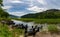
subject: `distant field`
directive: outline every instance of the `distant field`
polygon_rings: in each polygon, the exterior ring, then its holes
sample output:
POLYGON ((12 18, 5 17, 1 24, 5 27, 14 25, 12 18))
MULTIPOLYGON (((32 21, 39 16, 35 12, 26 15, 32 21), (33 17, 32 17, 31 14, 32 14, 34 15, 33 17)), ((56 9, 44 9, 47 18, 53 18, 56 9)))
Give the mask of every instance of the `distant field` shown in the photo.
POLYGON ((54 24, 60 23, 60 19, 39 19, 27 18, 21 18, 19 19, 15 19, 18 20, 28 22, 32 22, 32 21, 36 23, 43 23, 54 24))

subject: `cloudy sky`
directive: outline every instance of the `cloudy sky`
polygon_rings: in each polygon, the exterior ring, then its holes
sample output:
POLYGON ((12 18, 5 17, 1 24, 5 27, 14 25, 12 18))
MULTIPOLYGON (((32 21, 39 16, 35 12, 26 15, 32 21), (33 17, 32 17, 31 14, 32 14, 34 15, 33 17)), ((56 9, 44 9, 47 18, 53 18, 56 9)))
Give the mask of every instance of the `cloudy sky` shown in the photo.
POLYGON ((3 0, 4 7, 3 7, 5 10, 6 8, 9 13, 10 14, 20 16, 30 13, 35 13, 47 10, 48 9, 59 9, 60 7, 60 0, 3 0))

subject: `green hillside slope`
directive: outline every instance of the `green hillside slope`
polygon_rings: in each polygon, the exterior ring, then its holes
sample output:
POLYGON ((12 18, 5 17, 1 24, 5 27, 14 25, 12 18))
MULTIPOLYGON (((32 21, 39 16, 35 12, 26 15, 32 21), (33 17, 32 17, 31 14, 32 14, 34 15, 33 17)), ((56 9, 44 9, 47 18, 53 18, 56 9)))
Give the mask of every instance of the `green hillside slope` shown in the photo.
POLYGON ((54 18, 60 18, 60 10, 56 9, 51 9, 49 10, 48 10, 41 12, 33 14, 28 14, 21 17, 22 18, 36 18, 43 19, 54 18))

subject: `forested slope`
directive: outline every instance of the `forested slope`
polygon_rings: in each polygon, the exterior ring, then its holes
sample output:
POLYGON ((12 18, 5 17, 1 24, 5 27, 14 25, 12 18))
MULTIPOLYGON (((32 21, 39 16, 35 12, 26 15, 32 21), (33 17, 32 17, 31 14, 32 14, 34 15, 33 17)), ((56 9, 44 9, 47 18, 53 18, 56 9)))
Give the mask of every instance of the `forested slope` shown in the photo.
POLYGON ((51 9, 41 12, 33 14, 28 14, 20 17, 23 18, 34 18, 45 19, 56 18, 60 18, 60 10, 56 9, 51 9))

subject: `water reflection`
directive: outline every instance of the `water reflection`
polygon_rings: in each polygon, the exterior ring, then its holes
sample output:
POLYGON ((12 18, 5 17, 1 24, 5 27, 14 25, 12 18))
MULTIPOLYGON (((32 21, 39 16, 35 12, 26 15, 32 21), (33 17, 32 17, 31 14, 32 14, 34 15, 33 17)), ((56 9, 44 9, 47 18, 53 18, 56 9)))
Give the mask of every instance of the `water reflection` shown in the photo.
POLYGON ((34 24, 34 22, 26 22, 15 20, 11 20, 14 21, 15 25, 20 24, 26 25, 27 24, 29 26, 33 26, 34 24))

